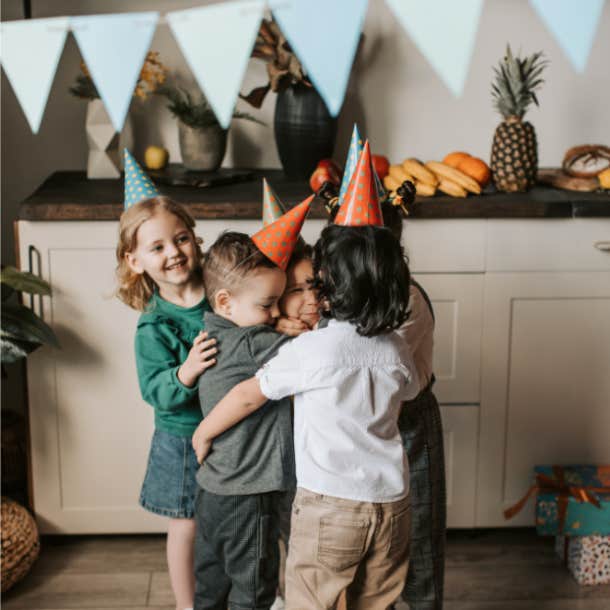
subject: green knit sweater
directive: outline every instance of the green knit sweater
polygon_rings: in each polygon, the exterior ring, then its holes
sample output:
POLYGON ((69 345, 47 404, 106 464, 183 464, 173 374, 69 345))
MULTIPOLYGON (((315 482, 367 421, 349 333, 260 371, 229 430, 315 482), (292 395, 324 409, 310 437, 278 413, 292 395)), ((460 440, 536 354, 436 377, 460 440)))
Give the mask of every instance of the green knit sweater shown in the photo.
POLYGON ((203 314, 211 309, 205 297, 199 304, 189 308, 181 307, 168 302, 155 293, 152 298, 147 309, 139 318, 135 338, 136 363, 140 388, 143 399, 155 408, 155 428, 179 435, 191 435, 202 419, 198 396, 198 384, 188 387, 181 383, 177 376, 178 369, 186 359, 196 336, 204 328, 203 314))

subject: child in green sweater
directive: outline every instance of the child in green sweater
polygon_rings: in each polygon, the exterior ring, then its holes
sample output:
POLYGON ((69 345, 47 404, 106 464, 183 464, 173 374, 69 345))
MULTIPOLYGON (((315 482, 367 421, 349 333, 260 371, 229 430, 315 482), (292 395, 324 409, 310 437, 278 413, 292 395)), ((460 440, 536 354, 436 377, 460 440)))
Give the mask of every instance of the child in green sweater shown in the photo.
POLYGON ((140 497, 140 504, 149 511, 169 517, 167 544, 168 567, 177 610, 192 608, 194 592, 193 555, 195 532, 194 503, 197 487, 195 476, 198 465, 189 440, 201 419, 198 397, 198 379, 202 372, 215 363, 215 343, 203 330, 203 314, 211 309, 205 299, 201 266, 202 254, 199 240, 194 233, 195 222, 185 209, 167 197, 155 196, 130 206, 121 216, 117 252, 118 297, 129 306, 142 312, 137 325, 135 344, 138 377, 143 399, 154 407, 155 415, 155 430, 152 441, 147 470, 140 497))

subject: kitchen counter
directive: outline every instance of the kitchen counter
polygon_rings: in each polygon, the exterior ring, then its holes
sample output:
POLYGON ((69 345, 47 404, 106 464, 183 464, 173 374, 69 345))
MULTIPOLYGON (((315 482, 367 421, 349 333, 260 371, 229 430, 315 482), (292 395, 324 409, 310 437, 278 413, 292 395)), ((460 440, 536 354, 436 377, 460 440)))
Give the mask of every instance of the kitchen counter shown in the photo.
MULTIPOLYGON (((440 195, 430 198, 418 197, 410 208, 411 217, 431 219, 486 218, 541 218, 610 217, 610 193, 602 191, 590 193, 566 191, 540 186, 526 193, 488 193, 463 199, 440 195)), ((29 197, 20 206, 19 219, 33 221, 100 220, 117 221, 123 209, 123 179, 89 180, 83 171, 62 171, 53 174, 29 197)), ((162 184, 160 180, 158 186, 164 194, 187 206, 196 219, 259 219, 261 215, 262 187, 261 180, 265 176, 282 201, 290 207, 310 195, 310 189, 304 181, 289 181, 279 169, 261 170, 250 170, 254 179, 235 183, 204 188, 189 186, 171 186, 162 184)), ((310 218, 324 219, 327 215, 321 202, 317 200, 312 207, 310 218)))

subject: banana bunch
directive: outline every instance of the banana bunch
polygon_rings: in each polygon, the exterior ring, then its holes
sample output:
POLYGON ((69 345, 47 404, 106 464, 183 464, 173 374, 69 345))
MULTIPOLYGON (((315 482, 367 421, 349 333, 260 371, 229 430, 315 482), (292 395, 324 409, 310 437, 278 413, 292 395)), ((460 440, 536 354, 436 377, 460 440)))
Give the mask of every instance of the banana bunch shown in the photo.
POLYGON ((437 190, 454 197, 467 197, 468 193, 481 194, 481 188, 478 182, 464 173, 441 162, 431 161, 424 164, 413 158, 408 158, 400 164, 390 165, 389 172, 383 181, 385 188, 391 192, 395 191, 405 179, 414 182, 417 195, 429 197, 434 195, 437 190))

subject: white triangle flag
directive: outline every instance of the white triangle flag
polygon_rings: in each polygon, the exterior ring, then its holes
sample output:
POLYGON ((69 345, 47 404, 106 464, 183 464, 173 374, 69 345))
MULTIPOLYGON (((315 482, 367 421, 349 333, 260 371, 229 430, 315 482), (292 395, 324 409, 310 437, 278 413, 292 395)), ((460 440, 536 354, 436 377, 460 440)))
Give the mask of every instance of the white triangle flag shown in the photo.
POLYGON ((530 0, 530 2, 574 67, 579 73, 584 71, 593 42, 604 4, 604 0, 534 0, 530 0))
POLYGON ((270 0, 270 7, 277 22, 303 66, 308 77, 324 100, 331 115, 337 116, 341 108, 365 18, 368 0, 270 0))
POLYGON ((166 17, 175 38, 196 80, 206 97, 222 127, 227 129, 231 121, 235 104, 246 68, 257 36, 265 5, 262 0, 242 0, 168 13, 166 17))
POLYGON ((67 17, 13 21, 1 23, 1 62, 33 133, 38 132, 61 54, 65 43, 69 22, 67 17))
POLYGON ((76 17, 70 17, 70 23, 84 61, 116 130, 120 132, 127 114, 133 93, 156 27, 159 16, 157 12, 112 14, 76 17))
POLYGON ((483 0, 403 0, 385 0, 396 17, 412 39, 421 53, 425 56, 444 83, 456 97, 462 94, 474 47, 483 0))

